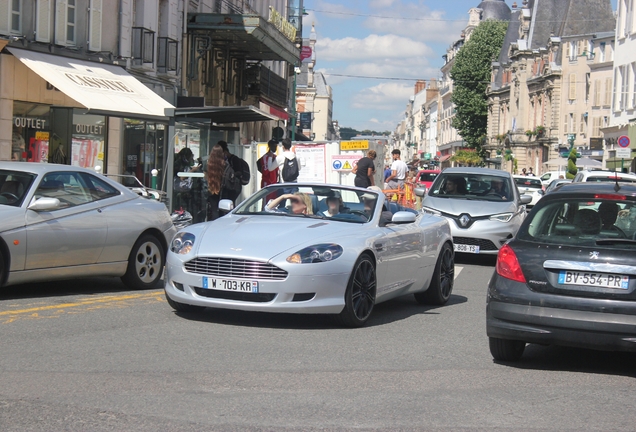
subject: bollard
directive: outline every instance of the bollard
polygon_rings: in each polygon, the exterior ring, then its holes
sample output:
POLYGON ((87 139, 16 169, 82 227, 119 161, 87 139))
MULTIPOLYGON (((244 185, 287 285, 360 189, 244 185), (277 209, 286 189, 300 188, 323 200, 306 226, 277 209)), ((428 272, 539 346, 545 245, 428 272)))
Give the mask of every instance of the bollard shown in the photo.
POLYGON ((151 182, 151 188, 156 189, 157 189, 157 181, 158 171, 157 169, 153 169, 151 172, 152 177, 151 182))

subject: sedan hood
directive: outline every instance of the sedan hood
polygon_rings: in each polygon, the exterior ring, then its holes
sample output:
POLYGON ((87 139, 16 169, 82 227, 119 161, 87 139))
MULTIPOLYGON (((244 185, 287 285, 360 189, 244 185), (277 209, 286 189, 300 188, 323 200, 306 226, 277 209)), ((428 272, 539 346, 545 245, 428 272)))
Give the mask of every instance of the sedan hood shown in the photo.
POLYGON ((2 232, 22 227, 25 225, 25 208, 14 207, 5 205, 0 205, 0 214, 1 218, 0 225, 0 232, 2 232))
POLYGON ((516 212, 517 206, 515 202, 495 201, 456 198, 443 198, 427 196, 422 204, 423 206, 448 214, 457 216, 466 213, 474 217, 485 216, 503 213, 516 212))
POLYGON ((324 237, 328 237, 327 241, 332 242, 342 235, 351 230, 354 225, 347 223, 316 219, 275 215, 242 216, 230 214, 210 223, 207 223, 198 246, 197 255, 209 255, 234 256, 244 258, 270 259, 283 252, 293 248, 321 242, 324 237))

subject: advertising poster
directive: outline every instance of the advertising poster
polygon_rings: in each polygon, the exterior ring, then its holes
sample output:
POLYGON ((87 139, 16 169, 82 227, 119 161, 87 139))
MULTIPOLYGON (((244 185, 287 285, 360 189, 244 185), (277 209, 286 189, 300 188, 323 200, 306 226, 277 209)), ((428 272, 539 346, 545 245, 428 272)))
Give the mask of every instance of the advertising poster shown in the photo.
POLYGON ((41 132, 39 131, 35 133, 35 137, 29 139, 29 145, 27 161, 32 162, 41 162, 46 163, 48 162, 49 146, 49 132, 41 132))
POLYGON ((103 167, 103 140, 97 140, 73 138, 72 140, 71 165, 87 168, 93 168, 97 166, 103 167))
POLYGON ((298 182, 313 182, 326 183, 325 144, 319 144, 317 145, 296 145, 295 150, 296 156, 299 160, 301 169, 298 178, 298 182))

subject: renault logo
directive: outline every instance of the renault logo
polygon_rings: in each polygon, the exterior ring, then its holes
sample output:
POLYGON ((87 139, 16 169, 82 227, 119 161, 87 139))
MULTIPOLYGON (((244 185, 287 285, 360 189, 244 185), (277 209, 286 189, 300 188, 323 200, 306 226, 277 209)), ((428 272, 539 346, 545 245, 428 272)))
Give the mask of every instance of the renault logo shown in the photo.
POLYGON ((601 254, 597 251, 593 251, 589 253, 590 257, 590 259, 597 259, 599 258, 599 254, 601 254))
POLYGON ((459 221, 462 227, 466 227, 470 222, 470 218, 468 215, 464 214, 459 219, 459 221))

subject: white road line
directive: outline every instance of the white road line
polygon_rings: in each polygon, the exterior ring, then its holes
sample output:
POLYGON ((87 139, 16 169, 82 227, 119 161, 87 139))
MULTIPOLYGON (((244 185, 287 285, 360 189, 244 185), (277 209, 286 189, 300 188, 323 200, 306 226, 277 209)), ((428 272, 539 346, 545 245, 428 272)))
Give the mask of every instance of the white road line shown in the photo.
POLYGON ((461 272, 464 268, 465 267, 459 266, 455 266, 455 273, 454 278, 457 279, 457 278, 461 272))

